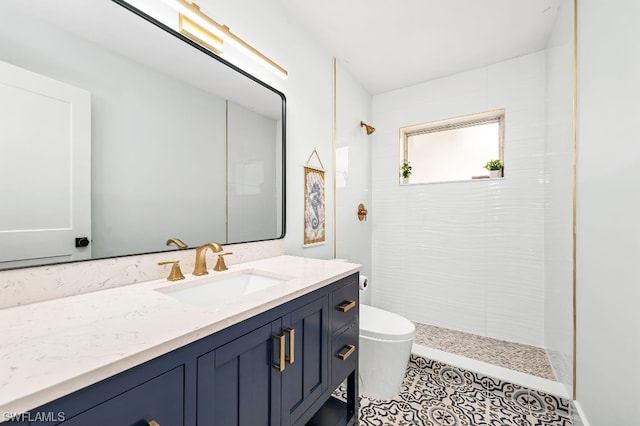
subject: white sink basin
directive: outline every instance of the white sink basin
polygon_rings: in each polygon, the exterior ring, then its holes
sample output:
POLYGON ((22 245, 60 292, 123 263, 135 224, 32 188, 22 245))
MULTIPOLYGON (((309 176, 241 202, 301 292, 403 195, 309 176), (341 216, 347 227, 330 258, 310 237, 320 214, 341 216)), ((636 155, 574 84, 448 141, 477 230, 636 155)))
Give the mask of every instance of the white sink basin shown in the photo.
POLYGON ((156 290, 177 300, 199 306, 214 306, 238 299, 245 295, 266 289, 293 279, 293 277, 281 276, 265 272, 253 270, 246 270, 236 272, 226 273, 222 276, 216 276, 215 273, 194 279, 187 282, 177 284, 156 290))

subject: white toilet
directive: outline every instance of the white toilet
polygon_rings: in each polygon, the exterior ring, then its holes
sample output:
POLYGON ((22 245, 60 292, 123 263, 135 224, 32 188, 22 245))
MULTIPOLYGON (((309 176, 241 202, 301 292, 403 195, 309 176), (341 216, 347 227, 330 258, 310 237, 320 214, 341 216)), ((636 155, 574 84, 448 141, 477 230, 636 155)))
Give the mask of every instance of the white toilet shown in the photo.
MULTIPOLYGON (((411 352, 415 331, 415 326, 411 321, 397 314, 364 304, 360 304, 359 319, 359 394, 370 398, 388 400, 392 399, 399 394, 411 352)), ((360 279, 360 292, 368 291, 368 279, 361 274, 360 279)), ((335 259, 333 260, 346 263, 347 259, 335 259)))
POLYGON ((389 400, 397 396, 400 390, 411 351, 415 332, 415 326, 411 321, 397 314, 374 307, 361 304, 359 318, 360 329, 359 342, 359 394, 371 398, 389 400))

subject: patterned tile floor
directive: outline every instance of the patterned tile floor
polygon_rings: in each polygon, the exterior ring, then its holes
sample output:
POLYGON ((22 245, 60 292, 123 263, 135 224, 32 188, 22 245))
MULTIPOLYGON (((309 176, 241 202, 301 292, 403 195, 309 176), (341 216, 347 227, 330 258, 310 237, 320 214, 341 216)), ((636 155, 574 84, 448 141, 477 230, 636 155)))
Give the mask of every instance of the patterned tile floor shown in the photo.
POLYGON ((416 329, 415 343, 432 348, 460 355, 499 366, 555 381, 556 379, 544 349, 537 347, 499 340, 425 324, 415 323, 416 329))
MULTIPOLYGON (((414 355, 412 355, 408 364, 400 395, 390 401, 371 399, 363 395, 360 399, 360 426, 558 426, 581 425, 571 401, 455 367, 414 355)), ((345 399, 344 388, 341 394, 335 394, 340 398, 345 399)))

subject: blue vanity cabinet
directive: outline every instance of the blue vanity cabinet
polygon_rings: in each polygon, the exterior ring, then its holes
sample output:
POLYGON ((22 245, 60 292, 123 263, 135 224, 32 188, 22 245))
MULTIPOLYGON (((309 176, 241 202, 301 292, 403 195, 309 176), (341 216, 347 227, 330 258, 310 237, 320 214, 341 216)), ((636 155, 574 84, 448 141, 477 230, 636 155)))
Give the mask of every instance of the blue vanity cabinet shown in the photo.
POLYGON ((184 425, 184 397, 183 393, 184 381, 184 374, 181 366, 165 373, 160 376, 139 385, 128 391, 98 405, 62 423, 63 426, 111 425, 142 426, 153 425, 155 421, 157 425, 184 425))
POLYGON ((271 343, 281 332, 281 320, 278 319, 244 335, 198 358, 197 425, 208 425, 265 426, 280 424, 280 402, 281 372, 273 366, 274 351, 281 348, 271 343))
POLYGON ((197 425, 261 426, 291 425, 310 407, 327 388, 329 376, 328 367, 329 334, 328 319, 329 296, 325 295, 285 314, 275 320, 236 339, 198 358, 197 425))
POLYGON ((329 315, 329 296, 325 295, 283 317, 283 329, 289 337, 285 369, 282 373, 282 389, 281 393, 282 407, 282 425, 294 425, 329 387, 329 346, 330 338, 329 315), (294 358, 290 359, 293 352, 294 358))
POLYGON ((307 426, 341 426, 358 424, 358 361, 359 317, 359 298, 358 275, 356 274, 337 282, 332 286, 330 296, 330 348, 329 365, 330 375, 328 389, 308 411, 311 416, 302 423, 307 426), (342 384, 346 384, 345 388, 340 391, 342 398, 336 398, 332 393, 342 384))
POLYGON ((171 425, 184 426, 188 402, 193 392, 186 384, 186 379, 190 366, 186 363, 182 363, 170 353, 85 388, 38 408, 31 410, 23 415, 26 421, 19 423, 8 421, 7 425, 21 424, 33 426, 51 426, 55 425, 70 426, 113 426, 117 425, 128 426, 171 425))
POLYGON ((87 425, 106 426, 255 426, 352 425, 357 421, 357 351, 349 348, 357 343, 357 292, 358 274, 354 274, 266 311, 156 358, 32 410, 31 414, 63 413, 63 417, 49 421, 11 422, 6 424, 83 426, 87 425), (336 401, 331 394, 347 378, 347 403, 336 401))
POLYGON ((341 383, 356 367, 358 355, 359 335, 359 288, 354 281, 333 291, 332 296, 332 347, 331 351, 332 355, 332 383, 341 383))

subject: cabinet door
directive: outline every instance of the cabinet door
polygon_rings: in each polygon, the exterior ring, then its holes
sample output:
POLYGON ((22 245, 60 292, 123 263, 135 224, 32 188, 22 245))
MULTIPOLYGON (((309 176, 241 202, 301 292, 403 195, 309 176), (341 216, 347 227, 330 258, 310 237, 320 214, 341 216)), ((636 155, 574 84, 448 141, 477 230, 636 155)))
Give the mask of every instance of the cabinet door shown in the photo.
POLYGON ((295 423, 328 387, 329 376, 328 372, 329 318, 329 299, 327 295, 298 309, 283 317, 283 331, 287 339, 286 352, 287 356, 286 367, 282 374, 282 425, 290 425, 295 423))
POLYGON ((233 426, 280 425, 280 400, 281 372, 273 366, 280 356, 280 345, 276 343, 277 336, 281 334, 281 320, 276 320, 236 339, 198 358, 197 424, 204 426, 216 425, 233 426))
MULTIPOLYGON (((160 425, 184 425, 184 372, 183 367, 178 367, 119 395, 63 422, 63 426, 85 426, 89 425, 104 426, 146 426, 155 422, 160 425)), ((43 424, 35 422, 31 424, 43 424)))

